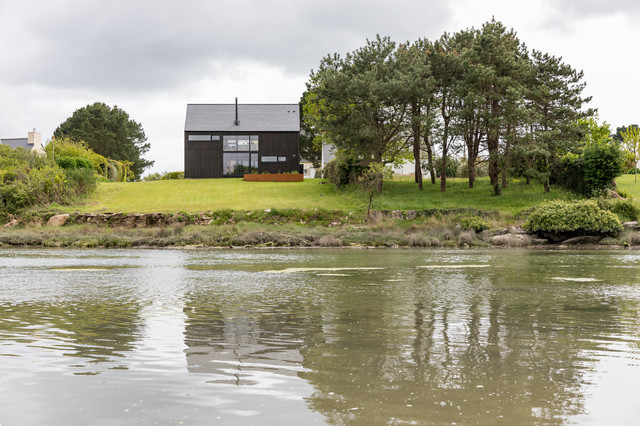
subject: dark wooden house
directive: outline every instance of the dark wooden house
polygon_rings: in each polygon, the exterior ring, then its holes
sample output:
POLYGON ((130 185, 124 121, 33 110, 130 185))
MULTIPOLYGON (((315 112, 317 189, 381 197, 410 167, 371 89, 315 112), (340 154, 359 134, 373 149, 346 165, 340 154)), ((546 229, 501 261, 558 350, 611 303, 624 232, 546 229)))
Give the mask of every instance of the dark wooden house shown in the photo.
POLYGON ((184 133, 185 163, 185 178, 196 178, 239 177, 246 173, 261 173, 266 172, 279 173, 299 171, 299 141, 300 125, 298 104, 239 104, 233 104, 188 104, 187 108, 184 133))

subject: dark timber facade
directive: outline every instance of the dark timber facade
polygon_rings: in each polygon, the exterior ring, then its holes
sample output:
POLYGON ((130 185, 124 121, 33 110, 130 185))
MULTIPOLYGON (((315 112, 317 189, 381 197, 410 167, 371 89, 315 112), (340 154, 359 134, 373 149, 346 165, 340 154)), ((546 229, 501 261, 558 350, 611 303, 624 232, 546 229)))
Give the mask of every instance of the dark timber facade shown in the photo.
POLYGON ((297 171, 299 167, 299 104, 188 104, 187 109, 184 137, 185 159, 185 178, 196 178, 240 177, 245 173, 280 173, 297 171))

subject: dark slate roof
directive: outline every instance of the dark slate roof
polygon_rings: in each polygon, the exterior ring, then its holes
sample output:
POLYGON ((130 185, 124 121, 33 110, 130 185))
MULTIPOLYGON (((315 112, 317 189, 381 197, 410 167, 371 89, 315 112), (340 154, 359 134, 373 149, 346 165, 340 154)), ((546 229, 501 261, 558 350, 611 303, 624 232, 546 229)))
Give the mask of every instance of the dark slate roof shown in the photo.
POLYGON ((3 139, 5 138, 1 139, 0 140, 0 144, 3 145, 7 145, 14 149, 18 147, 21 147, 27 149, 31 149, 32 147, 33 146, 28 144, 28 138, 9 138, 3 139))
POLYGON ((238 114, 239 126, 234 125, 235 117, 235 104, 188 104, 185 123, 185 131, 209 131, 232 132, 256 132, 263 131, 286 132, 293 131, 297 132, 300 130, 299 109, 299 104, 238 104, 238 114))

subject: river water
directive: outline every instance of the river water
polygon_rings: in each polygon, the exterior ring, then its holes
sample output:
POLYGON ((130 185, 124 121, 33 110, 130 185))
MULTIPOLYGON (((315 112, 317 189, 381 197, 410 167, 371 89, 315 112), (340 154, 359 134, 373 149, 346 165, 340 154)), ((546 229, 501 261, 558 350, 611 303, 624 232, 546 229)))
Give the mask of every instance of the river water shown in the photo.
POLYGON ((640 424, 640 251, 468 250, 128 250, 0 249, 0 425, 140 425, 423 424, 640 424))

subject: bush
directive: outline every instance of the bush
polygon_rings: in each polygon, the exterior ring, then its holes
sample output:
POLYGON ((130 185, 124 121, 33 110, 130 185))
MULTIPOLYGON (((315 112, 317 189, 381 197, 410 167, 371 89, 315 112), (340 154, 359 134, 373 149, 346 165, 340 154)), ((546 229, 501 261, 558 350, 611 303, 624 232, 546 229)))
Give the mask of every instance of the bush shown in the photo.
POLYGON ((357 178, 363 174, 367 169, 367 167, 360 164, 359 165, 356 159, 338 151, 333 159, 326 164, 323 170, 324 176, 327 179, 338 188, 341 188, 349 184, 356 182, 357 178))
POLYGON ((614 178, 623 174, 623 154, 619 146, 615 143, 596 142, 586 145, 583 152, 582 165, 584 173, 584 179, 590 191, 595 191, 607 188, 615 188, 614 178))
POLYGON ((563 201, 559 200, 555 200, 541 204, 529 215, 528 219, 523 226, 524 229, 535 232, 544 231, 555 232, 602 233, 614 233, 622 230, 623 228, 619 219, 612 212, 602 209, 596 200, 563 201))
POLYGON ((70 195, 74 196, 78 196, 92 192, 96 188, 97 182, 96 175, 92 169, 86 168, 78 168, 71 170, 66 170, 67 182, 69 187, 70 195))
POLYGON ((78 169, 93 169, 93 164, 88 160, 81 157, 77 157, 63 156, 58 158, 56 162, 57 162, 58 166, 62 168, 67 170, 78 169))
MULTIPOLYGON (((457 172, 460 164, 458 160, 450 156, 447 156, 446 168, 446 172, 447 176, 453 178, 457 176, 457 172)), ((435 157, 433 161, 434 161, 434 166, 436 175, 439 179, 441 173, 442 167, 442 157, 435 157)))
POLYGON ((169 172, 165 174, 162 178, 162 180, 175 180, 184 179, 184 172, 180 171, 176 171, 174 172, 169 172))
POLYGON ((637 221, 640 217, 640 206, 629 199, 599 199, 598 203, 601 208, 609 211, 617 215, 620 220, 625 221, 637 221))
POLYGON ((459 222, 461 226, 464 230, 473 230, 476 232, 481 232, 490 228, 490 226, 488 222, 482 218, 478 216, 466 216, 461 218, 459 222))
POLYGON ((148 175, 143 178, 144 181, 157 181, 162 179, 167 173, 168 172, 156 172, 148 175))

